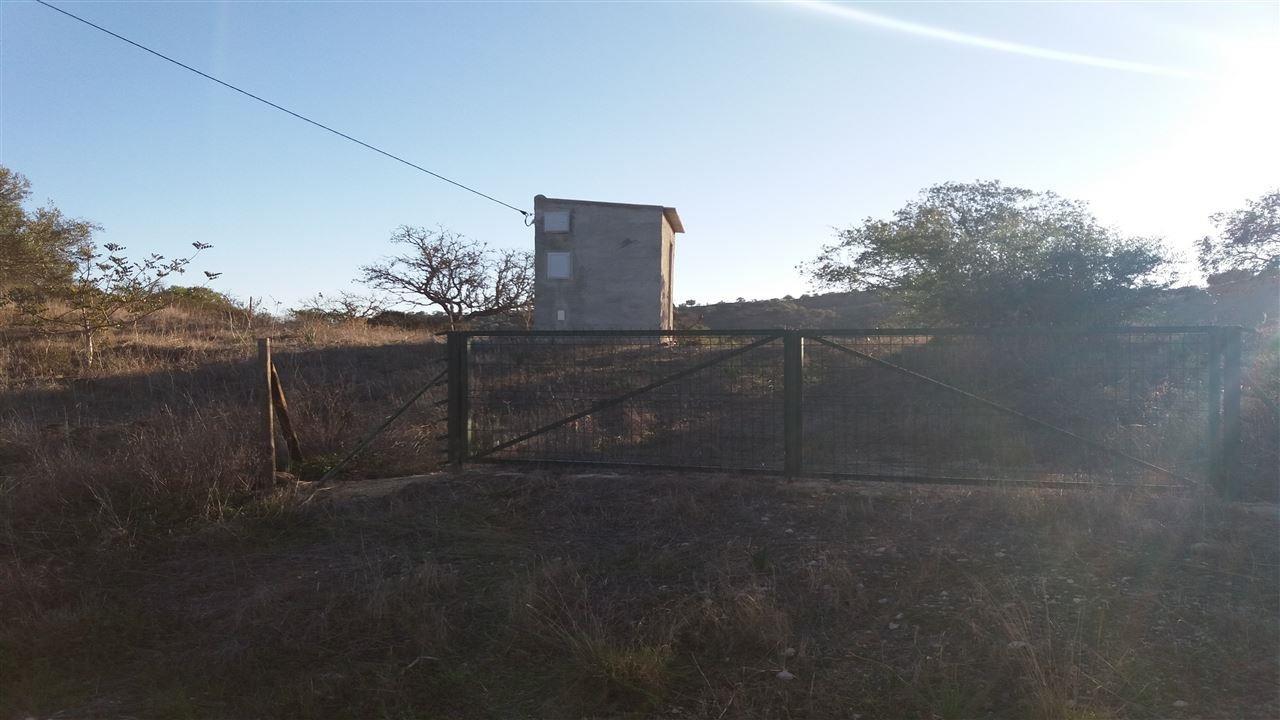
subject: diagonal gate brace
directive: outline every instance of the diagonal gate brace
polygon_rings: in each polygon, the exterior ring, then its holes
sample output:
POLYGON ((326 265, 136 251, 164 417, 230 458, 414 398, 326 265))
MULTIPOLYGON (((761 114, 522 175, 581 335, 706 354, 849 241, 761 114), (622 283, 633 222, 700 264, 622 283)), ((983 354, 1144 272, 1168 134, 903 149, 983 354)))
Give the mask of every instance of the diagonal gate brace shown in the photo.
POLYGON ((983 397, 948 384, 901 366, 820 337, 811 337, 814 341, 834 349, 854 356, 884 368, 945 390, 1009 416, 1014 417, 1115 457, 1187 484, 1196 484, 1194 481, 1175 472, 1076 433, 983 397))
POLYGON ((720 363, 778 339, 780 335, 775 334, 760 339, 746 345, 720 354, 708 360, 701 362, 638 388, 608 399, 596 402, 589 408, 525 433, 480 452, 475 453, 471 458, 478 459, 513 446, 534 437, 559 428, 594 413, 620 404, 630 399, 720 363))
POLYGON ((368 433, 340 460, 326 471, 316 483, 317 487, 321 487, 351 460, 364 450, 367 446, 429 390, 439 385, 446 379, 447 369, 437 374, 434 378, 421 388, 401 406, 368 433))

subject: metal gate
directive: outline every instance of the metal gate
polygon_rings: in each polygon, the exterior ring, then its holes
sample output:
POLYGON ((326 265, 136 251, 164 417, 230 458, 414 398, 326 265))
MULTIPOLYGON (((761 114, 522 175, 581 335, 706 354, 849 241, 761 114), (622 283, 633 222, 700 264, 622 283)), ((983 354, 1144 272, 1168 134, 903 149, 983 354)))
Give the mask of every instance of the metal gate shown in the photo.
POLYGON ((1210 327, 1133 327, 1081 330, 951 330, 533 331, 454 332, 448 333, 449 443, 451 461, 514 461, 615 464, 921 481, 1169 484, 1227 483, 1239 437, 1239 329, 1210 327))

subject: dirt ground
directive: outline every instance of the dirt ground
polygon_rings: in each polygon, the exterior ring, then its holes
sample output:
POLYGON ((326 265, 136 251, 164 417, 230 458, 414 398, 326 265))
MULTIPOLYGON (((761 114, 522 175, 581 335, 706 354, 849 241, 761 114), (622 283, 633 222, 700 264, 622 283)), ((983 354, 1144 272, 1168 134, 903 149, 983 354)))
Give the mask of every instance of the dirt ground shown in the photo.
POLYGON ((311 487, 285 489, 236 518, 120 551, 118 546, 56 564, 17 558, 4 561, 5 583, 21 583, 23 593, 6 592, 0 641, 0 717, 320 717, 1009 718, 1280 718, 1280 527, 1275 506, 1231 505, 1193 494, 923 486, 644 472, 549 472, 494 466, 408 478, 347 483, 310 497, 311 487))

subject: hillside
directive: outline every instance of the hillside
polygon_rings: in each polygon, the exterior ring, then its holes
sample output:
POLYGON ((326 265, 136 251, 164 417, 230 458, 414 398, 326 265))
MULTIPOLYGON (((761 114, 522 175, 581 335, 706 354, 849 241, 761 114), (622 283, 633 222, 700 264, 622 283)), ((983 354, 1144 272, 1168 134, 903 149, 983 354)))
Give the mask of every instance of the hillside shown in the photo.
MULTIPOLYGON (((792 297, 678 306, 677 325, 684 328, 703 327, 711 329, 817 328, 869 328, 902 326, 911 322, 903 318, 899 307, 871 292, 833 292, 792 297)), ((1253 328, 1274 322, 1280 312, 1280 276, 1256 278, 1245 275, 1224 274, 1212 278, 1208 287, 1181 287, 1164 291, 1154 305, 1134 320, 1134 324, 1201 325, 1207 324, 1238 325, 1253 328)))
POLYGON ((681 305, 676 310, 677 326, 685 328, 702 327, 712 329, 752 329, 794 327, 817 328, 845 328, 880 327, 890 325, 897 311, 894 305, 869 292, 834 292, 829 293, 772 299, 714 303, 705 305, 681 305))

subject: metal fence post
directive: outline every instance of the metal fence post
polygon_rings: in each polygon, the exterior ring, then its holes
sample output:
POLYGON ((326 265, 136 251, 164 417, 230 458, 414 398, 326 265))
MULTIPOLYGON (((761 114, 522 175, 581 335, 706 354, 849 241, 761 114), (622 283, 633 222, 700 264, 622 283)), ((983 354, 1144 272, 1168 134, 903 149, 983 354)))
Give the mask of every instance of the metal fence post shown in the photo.
POLYGON ((1210 481, 1219 489, 1223 487, 1222 466, 1222 439, 1221 430, 1222 408, 1222 352, 1224 341, 1224 334, 1220 328, 1215 328, 1207 335, 1209 344, 1207 362, 1207 405, 1208 419, 1206 448, 1208 475, 1210 481))
POLYGON ((803 372, 804 338, 798 331, 786 331, 783 335, 783 352, 784 428, 785 474, 789 477, 801 476, 804 470, 803 453, 803 372))
POLYGON ((1240 494, 1242 477, 1239 466, 1239 454, 1241 438, 1241 393, 1242 389, 1241 356, 1242 328, 1223 328, 1223 363, 1222 430, 1220 467, 1222 472, 1220 489, 1226 498, 1237 498, 1240 494))
POLYGON ((448 419, 448 460, 456 467, 460 467, 470 455, 469 443, 470 439, 469 352, 470 336, 464 333, 450 332, 447 337, 448 419))

